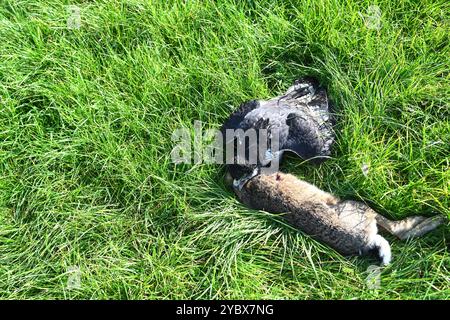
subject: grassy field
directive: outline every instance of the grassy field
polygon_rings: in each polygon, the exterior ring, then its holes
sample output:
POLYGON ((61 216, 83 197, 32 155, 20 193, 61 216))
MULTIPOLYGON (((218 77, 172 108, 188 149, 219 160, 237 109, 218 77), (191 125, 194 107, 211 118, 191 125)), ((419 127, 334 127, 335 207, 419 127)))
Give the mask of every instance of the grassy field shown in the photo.
POLYGON ((250 210, 239 203, 223 183, 224 166, 207 164, 175 165, 171 162, 172 132, 179 127, 194 128, 194 120, 202 121, 204 128, 218 128, 235 107, 247 100, 281 94, 298 76, 315 75, 326 86, 337 110, 337 138, 332 159, 316 167, 291 156, 281 168, 344 198, 362 199, 392 219, 417 214, 450 216, 450 60, 449 27, 450 5, 447 0, 401 1, 348 1, 326 0, 288 1, 121 1, 62 1, 0 0, 0 299, 49 299, 53 298, 114 299, 244 298, 253 299, 367 299, 450 299, 449 224, 420 239, 401 242, 392 238, 393 263, 382 271, 378 290, 366 286, 367 269, 374 261, 355 257, 346 258, 288 226, 271 214, 250 210), (382 15, 374 20, 370 5, 377 5, 382 15))

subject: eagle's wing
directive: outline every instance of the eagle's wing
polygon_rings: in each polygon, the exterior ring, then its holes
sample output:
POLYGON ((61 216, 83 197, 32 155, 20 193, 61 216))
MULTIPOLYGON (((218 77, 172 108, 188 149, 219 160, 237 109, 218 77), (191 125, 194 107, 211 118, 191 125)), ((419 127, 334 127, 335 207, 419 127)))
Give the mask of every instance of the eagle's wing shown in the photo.
POLYGON ((241 124, 244 120, 246 115, 253 110, 259 107, 259 102, 256 100, 252 100, 241 104, 237 110, 233 112, 230 116, 222 126, 221 130, 224 134, 226 129, 235 129, 242 128, 242 124, 241 124))
POLYGON ((291 99, 285 103, 292 106, 292 112, 286 118, 286 123, 289 128, 289 132, 286 141, 282 146, 282 149, 292 151, 304 159, 310 159, 314 162, 319 162, 323 160, 331 154, 331 146, 334 141, 334 136, 332 119, 329 108, 328 100, 326 92, 323 88, 317 88, 307 101, 300 102, 295 99, 291 99))
MULTIPOLYGON (((243 176, 251 175, 253 171, 257 168, 257 164, 250 164, 247 160, 247 163, 240 163, 237 154, 237 144, 239 144, 238 140, 234 135, 230 137, 226 134, 228 129, 236 130, 241 129, 245 132, 247 130, 262 125, 261 121, 250 122, 244 118, 248 113, 259 107, 260 103, 256 100, 251 100, 240 105, 238 109, 234 111, 220 129, 222 133, 224 145, 223 150, 227 150, 227 144, 233 144, 233 163, 227 163, 228 169, 233 179, 237 179, 243 176)), ((248 157, 249 147, 246 143, 245 148, 245 155, 248 157)), ((225 161, 228 161, 227 156, 225 161)))

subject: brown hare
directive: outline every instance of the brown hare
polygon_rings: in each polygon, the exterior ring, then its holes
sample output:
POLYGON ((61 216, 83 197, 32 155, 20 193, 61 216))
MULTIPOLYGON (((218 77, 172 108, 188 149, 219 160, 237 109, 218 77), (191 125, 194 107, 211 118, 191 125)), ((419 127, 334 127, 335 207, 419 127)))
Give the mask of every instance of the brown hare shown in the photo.
POLYGON ((278 172, 268 175, 259 175, 251 179, 241 188, 233 188, 239 199, 245 204, 252 208, 281 214, 288 223, 315 238, 329 245, 344 255, 363 255, 371 252, 375 252, 383 265, 389 264, 391 260, 391 251, 389 243, 378 232, 378 226, 401 239, 420 236, 432 230, 444 222, 445 218, 441 216, 428 218, 420 216, 414 216, 398 221, 392 221, 380 215, 362 202, 347 200, 343 200, 289 174, 278 172))

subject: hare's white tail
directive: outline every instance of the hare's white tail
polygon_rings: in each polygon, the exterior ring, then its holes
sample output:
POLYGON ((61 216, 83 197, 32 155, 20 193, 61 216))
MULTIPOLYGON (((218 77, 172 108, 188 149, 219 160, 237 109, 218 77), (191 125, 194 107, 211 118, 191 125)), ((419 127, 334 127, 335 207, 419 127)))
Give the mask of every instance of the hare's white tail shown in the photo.
POLYGON ((387 265, 390 263, 391 259, 391 249, 389 244, 388 241, 378 234, 376 234, 370 243, 370 249, 373 249, 377 251, 377 254, 380 260, 382 265, 387 265))

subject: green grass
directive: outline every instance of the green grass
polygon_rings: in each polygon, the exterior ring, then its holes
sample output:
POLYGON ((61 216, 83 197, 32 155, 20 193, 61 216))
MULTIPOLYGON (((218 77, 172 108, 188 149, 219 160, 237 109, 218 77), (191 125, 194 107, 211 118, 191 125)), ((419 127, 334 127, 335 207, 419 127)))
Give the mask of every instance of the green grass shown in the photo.
POLYGON ((370 290, 366 284, 366 268, 375 261, 356 257, 346 258, 286 225, 268 213, 251 210, 240 204, 223 184, 224 168, 219 165, 175 165, 171 163, 171 133, 182 126, 192 128, 196 119, 203 122, 206 128, 217 128, 240 103, 255 98, 267 98, 282 93, 298 76, 316 75, 327 88, 338 112, 337 138, 332 159, 317 167, 292 157, 281 168, 344 198, 362 199, 392 219, 417 214, 450 216, 450 124, 449 27, 450 6, 448 1, 340 1, 334 0, 282 1, 122 1, 77 1, 82 21, 81 29, 67 29, 68 9, 59 1, 1 0, 0 11, 0 299, 82 298, 87 299, 271 298, 280 299, 332 298, 353 299, 450 299, 449 224, 420 239, 401 242, 391 238, 394 262, 382 272, 380 290, 370 290), (381 7, 381 29, 369 29, 362 18, 371 4, 381 7), (81 288, 68 290, 69 266, 81 269, 81 288), (370 165, 367 178, 360 167, 370 165))

